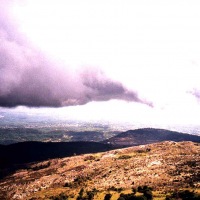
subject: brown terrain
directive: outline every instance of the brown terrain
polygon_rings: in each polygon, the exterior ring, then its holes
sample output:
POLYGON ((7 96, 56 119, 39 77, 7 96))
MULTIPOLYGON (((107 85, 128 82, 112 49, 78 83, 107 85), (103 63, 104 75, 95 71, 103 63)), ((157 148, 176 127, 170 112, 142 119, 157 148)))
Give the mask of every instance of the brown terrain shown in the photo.
MULTIPOLYGON (((9 176, 6 177, 0 181, 0 200, 7 199, 7 200, 18 199, 50 199, 51 196, 57 195, 63 192, 70 195, 71 199, 75 199, 77 194, 82 187, 86 190, 91 190, 94 188, 101 192, 108 191, 112 189, 120 188, 125 191, 135 187, 147 185, 151 187, 159 194, 165 194, 175 189, 186 188, 193 189, 198 192, 200 188, 200 144, 191 142, 164 142, 120 149, 99 153, 82 155, 51 160, 30 164, 28 169, 22 169, 9 176)), ((98 196, 93 199, 104 199, 98 196)), ((164 199, 161 196, 159 199, 164 199)))

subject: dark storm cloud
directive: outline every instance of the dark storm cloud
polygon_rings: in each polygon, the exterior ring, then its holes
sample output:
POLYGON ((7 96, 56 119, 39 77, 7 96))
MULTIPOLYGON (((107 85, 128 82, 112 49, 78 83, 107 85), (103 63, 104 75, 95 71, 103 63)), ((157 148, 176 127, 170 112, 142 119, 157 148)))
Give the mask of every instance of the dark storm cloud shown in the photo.
POLYGON ((87 95, 88 99, 92 100, 93 101, 106 101, 112 99, 116 99, 128 101, 133 101, 145 104, 152 106, 152 103, 146 101, 139 98, 137 93, 129 90, 122 85, 122 83, 108 79, 101 71, 97 71, 91 72, 93 71, 89 71, 83 74, 83 83, 88 89, 87 95))
POLYGON ((3 0, 0 6, 0 107, 13 107, 21 105, 33 107, 39 107, 43 106, 48 107, 55 107, 77 105, 81 105, 93 101, 105 101, 113 99, 117 99, 142 103, 150 106, 152 105, 148 102, 139 98, 136 92, 131 91, 126 88, 120 83, 107 78, 101 71, 88 69, 85 71, 80 72, 69 70, 55 62, 51 61, 49 58, 29 44, 23 35, 18 32, 14 22, 10 15, 8 15, 8 6, 10 4, 3 0))

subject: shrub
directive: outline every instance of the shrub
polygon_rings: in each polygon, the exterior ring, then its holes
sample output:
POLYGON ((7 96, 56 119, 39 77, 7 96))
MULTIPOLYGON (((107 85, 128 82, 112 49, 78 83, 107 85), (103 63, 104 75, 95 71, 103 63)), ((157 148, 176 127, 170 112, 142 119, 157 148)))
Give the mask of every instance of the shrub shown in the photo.
POLYGON ((72 183, 66 182, 64 185, 64 187, 72 187, 72 183))
POLYGON ((146 197, 147 200, 152 200, 153 199, 152 188, 147 186, 142 186, 144 187, 140 186, 138 188, 138 192, 143 193, 143 196, 146 197))
POLYGON ((109 192, 108 194, 105 195, 104 200, 110 200, 112 196, 109 192))
POLYGON ((74 185, 79 185, 85 182, 87 182, 85 181, 92 179, 89 177, 79 176, 75 178, 74 181, 74 185))
POLYGON ((200 199, 200 195, 195 193, 194 191, 184 190, 182 191, 174 191, 172 195, 171 196, 167 196, 166 199, 167 200, 173 200, 177 198, 179 198, 183 200, 198 200, 200 199))
POLYGON ((153 199, 153 195, 151 190, 147 190, 145 191, 144 191, 143 195, 144 193, 144 195, 147 199, 148 200, 152 200, 153 199))
POLYGON ((87 155, 84 159, 84 161, 86 161, 91 160, 89 161, 94 160, 96 159, 94 156, 90 155, 88 157, 87 155))
POLYGON ((125 200, 125 198, 121 196, 116 200, 125 200))
POLYGON ((146 153, 146 150, 139 149, 138 151, 137 149, 137 153, 146 153))
POLYGON ((79 192, 79 196, 82 197, 84 192, 84 189, 82 187, 81 190, 79 192))
POLYGON ((132 188, 132 193, 135 195, 137 191, 137 189, 136 188, 132 188))
POLYGON ((118 188, 117 188, 113 186, 111 186, 111 187, 107 189, 110 191, 115 191, 120 193, 121 191, 122 193, 123 188, 122 187, 118 188))
POLYGON ((135 200, 146 200, 148 199, 144 196, 138 196, 133 199, 135 200))
POLYGON ((92 191, 87 191, 87 198, 88 200, 92 200, 94 197, 95 193, 92 191))
POLYGON ((119 159, 130 159, 132 157, 129 155, 122 155, 117 158, 119 159))
POLYGON ((127 194, 121 193, 120 196, 121 198, 126 200, 130 200, 134 199, 135 196, 132 194, 127 194))
POLYGON ((68 196, 63 193, 61 193, 57 196, 54 196, 50 197, 50 200, 68 200, 68 196))

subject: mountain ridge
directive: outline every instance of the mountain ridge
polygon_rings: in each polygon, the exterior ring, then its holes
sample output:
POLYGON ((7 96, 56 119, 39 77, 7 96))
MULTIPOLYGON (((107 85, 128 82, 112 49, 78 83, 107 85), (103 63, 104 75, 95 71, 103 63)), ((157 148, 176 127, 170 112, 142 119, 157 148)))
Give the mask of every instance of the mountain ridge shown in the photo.
POLYGON ((44 161, 50 159, 67 157, 88 153, 96 153, 102 151, 107 151, 112 149, 111 145, 94 142, 36 142, 32 141, 32 142, 28 141, 30 142, 13 143, 15 144, 5 145, 0 145, 0 178, 4 177, 10 174, 19 169, 26 168, 26 164, 32 162, 44 161))
POLYGON ((200 136, 183 133, 175 131, 171 131, 166 129, 146 128, 140 128, 142 129, 129 130, 125 132, 123 132, 117 135, 106 140, 102 141, 102 143, 109 144, 110 144, 116 147, 125 147, 142 145, 165 141, 172 141, 176 142, 185 141, 200 142, 200 136))

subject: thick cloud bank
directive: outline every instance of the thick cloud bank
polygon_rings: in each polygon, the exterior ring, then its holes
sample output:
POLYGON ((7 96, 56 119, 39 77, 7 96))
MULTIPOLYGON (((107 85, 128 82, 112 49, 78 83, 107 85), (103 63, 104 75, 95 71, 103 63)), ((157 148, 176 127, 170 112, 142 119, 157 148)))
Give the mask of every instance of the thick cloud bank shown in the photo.
POLYGON ((115 99, 138 102, 151 106, 152 105, 148 102, 139 98, 136 92, 129 90, 119 82, 111 80, 101 71, 88 69, 80 71, 76 71, 70 70, 63 66, 61 66, 57 63, 52 61, 46 56, 38 50, 37 50, 30 45, 16 29, 13 23, 11 23, 11 18, 6 11, 6 1, 2 1, 3 3, 0 7, 0 77, 0 107, 14 107, 20 105, 35 107, 39 107, 43 106, 48 107, 55 107, 77 105, 82 105, 92 101, 107 101, 113 99, 115 99))
POLYGON ((127 89, 119 82, 111 80, 104 75, 101 71, 88 69, 85 71, 77 72, 67 70, 47 61, 46 58, 42 58, 40 54, 29 54, 29 50, 12 44, 7 44, 6 48, 0 50, 0 56, 5 58, 0 61, 0 102, 0 106, 7 107, 12 107, 20 105, 31 106, 37 107, 42 106, 57 107, 61 106, 80 105, 93 101, 106 101, 112 99, 118 99, 138 102, 150 105, 149 103, 140 99, 136 93, 127 89))

